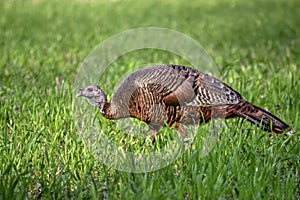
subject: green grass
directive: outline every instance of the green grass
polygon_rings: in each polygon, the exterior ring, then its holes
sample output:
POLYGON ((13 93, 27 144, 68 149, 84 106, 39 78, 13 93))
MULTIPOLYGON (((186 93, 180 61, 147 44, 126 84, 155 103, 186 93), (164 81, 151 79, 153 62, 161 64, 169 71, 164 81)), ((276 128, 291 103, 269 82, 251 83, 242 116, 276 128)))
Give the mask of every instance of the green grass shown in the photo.
MULTIPOLYGON (((0 199, 50 198, 57 199, 65 198, 92 199, 220 199, 300 199, 299 171, 300 162, 299 125, 300 105, 299 101, 300 53, 300 21, 299 2, 295 0, 283 1, 216 1, 199 1, 185 2, 177 1, 155 2, 113 1, 109 2, 59 1, 2 1, 0 8, 0 148, 0 199), (199 154, 202 142, 201 132, 197 136, 190 150, 169 166, 154 172, 135 174, 118 171, 102 164, 85 146, 76 129, 74 111, 75 94, 72 89, 80 64, 93 48, 101 42, 113 35, 129 29, 148 26, 165 27, 185 33, 203 45, 216 62, 220 70, 220 78, 242 94, 244 98, 270 111, 294 127, 296 133, 290 137, 269 135, 244 121, 236 119, 226 121, 227 128, 223 129, 218 141, 207 156, 203 157, 199 154)), ((111 96, 113 89, 123 75, 137 65, 148 63, 172 63, 189 65, 183 59, 165 52, 150 50, 144 50, 126 55, 113 63, 114 76, 101 80, 106 83, 107 93, 111 96)), ((130 145, 138 151, 144 148, 143 143, 131 137, 116 133, 113 137, 116 143, 130 145)), ((208 129, 210 125, 203 125, 203 135, 208 129)), ((109 121, 105 125, 108 129, 109 121)))

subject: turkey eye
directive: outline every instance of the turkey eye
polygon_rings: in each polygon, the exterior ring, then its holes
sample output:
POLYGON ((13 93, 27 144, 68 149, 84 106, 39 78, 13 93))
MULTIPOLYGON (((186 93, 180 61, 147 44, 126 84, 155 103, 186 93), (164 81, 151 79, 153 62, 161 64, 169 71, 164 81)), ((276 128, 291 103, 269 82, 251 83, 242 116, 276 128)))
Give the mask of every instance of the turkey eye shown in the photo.
POLYGON ((86 89, 89 91, 87 92, 92 92, 94 90, 91 88, 86 89))

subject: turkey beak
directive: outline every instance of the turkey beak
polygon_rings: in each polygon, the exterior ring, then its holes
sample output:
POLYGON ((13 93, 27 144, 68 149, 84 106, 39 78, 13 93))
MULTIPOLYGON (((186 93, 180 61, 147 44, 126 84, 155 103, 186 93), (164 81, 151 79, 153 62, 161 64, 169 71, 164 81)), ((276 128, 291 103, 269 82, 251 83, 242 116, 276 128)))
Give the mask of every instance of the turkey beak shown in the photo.
POLYGON ((76 94, 76 97, 84 96, 83 91, 81 89, 80 92, 76 94))

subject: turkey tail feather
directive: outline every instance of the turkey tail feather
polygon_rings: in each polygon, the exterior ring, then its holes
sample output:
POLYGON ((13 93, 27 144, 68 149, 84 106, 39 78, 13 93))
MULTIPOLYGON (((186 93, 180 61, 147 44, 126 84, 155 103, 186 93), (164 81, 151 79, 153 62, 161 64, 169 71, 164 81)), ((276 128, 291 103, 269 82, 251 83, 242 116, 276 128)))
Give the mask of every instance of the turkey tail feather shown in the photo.
POLYGON ((293 129, 289 130, 290 129, 290 126, 272 114, 265 110, 248 102, 244 101, 237 104, 238 107, 233 111, 236 115, 241 117, 258 126, 262 126, 264 130, 269 132, 273 132, 277 134, 283 133, 284 131, 288 130, 287 134, 291 134, 293 133, 293 129))

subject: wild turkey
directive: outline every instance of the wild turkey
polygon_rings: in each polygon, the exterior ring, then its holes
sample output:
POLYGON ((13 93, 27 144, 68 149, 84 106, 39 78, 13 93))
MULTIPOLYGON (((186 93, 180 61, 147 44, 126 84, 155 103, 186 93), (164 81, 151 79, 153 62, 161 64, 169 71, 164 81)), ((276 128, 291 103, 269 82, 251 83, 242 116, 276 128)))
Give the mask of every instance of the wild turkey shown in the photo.
POLYGON ((86 98, 90 104, 99 107, 100 111, 105 118, 110 119, 116 119, 132 117, 136 118, 149 124, 152 140, 157 132, 163 126, 165 122, 171 127, 175 125, 176 130, 185 138, 186 134, 182 124, 201 123, 209 122, 212 117, 225 118, 241 117, 262 128, 266 131, 278 134, 285 132, 288 134, 293 134, 293 129, 278 118, 267 111, 252 104, 244 100, 240 94, 227 85, 211 76, 188 67, 175 65, 163 65, 161 66, 154 66, 142 69, 135 72, 125 79, 117 89, 110 102, 108 102, 105 94, 100 87, 93 85, 88 86, 82 89, 76 96, 82 96, 86 98))

